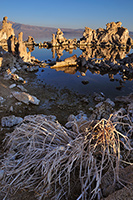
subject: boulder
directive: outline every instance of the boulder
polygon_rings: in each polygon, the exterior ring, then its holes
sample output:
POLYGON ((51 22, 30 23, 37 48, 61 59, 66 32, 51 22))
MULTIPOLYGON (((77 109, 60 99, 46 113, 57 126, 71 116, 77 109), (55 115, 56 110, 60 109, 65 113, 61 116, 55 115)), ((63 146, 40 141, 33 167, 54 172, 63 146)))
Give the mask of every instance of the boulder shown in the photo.
POLYGON ((65 60, 60 62, 55 62, 57 63, 50 68, 57 68, 65 66, 67 67, 68 66, 73 66, 77 65, 77 55, 76 54, 71 57, 66 58, 65 60))
POLYGON ((25 92, 12 92, 13 95, 17 100, 26 104, 29 105, 29 103, 36 104, 34 105, 39 105, 40 101, 40 99, 39 101, 36 97, 29 94, 25 92))
POLYGON ((17 84, 12 84, 8 87, 11 89, 17 86, 15 85, 17 84))

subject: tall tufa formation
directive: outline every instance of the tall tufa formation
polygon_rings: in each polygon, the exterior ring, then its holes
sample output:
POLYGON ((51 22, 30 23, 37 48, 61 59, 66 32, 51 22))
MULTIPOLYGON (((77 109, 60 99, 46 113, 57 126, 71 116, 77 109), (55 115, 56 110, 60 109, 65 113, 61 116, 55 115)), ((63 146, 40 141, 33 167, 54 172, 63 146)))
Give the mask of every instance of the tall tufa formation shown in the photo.
POLYGON ((74 45, 78 44, 77 43, 77 39, 76 38, 74 39, 67 39, 64 37, 64 33, 61 31, 62 30, 58 28, 56 34, 52 34, 52 39, 51 44, 54 48, 54 46, 58 46, 63 45, 61 46, 66 45, 68 45, 69 48, 74 48, 74 45))
POLYGON ((62 33, 61 29, 58 28, 57 33, 56 31, 56 35, 54 34, 52 34, 52 46, 57 46, 65 42, 66 41, 66 37, 65 39, 63 32, 62 33))
POLYGON ((31 60, 31 55, 30 51, 28 52, 27 53, 27 49, 23 41, 23 32, 20 32, 18 35, 18 39, 17 48, 18 46, 17 50, 18 54, 23 60, 23 61, 27 62, 31 60))
POLYGON ((10 38, 8 37, 15 36, 14 29, 12 28, 12 24, 9 22, 7 22, 8 17, 4 16, 6 17, 3 18, 2 25, 3 23, 2 28, 0 31, 0 41, 4 40, 8 40, 10 38))
MULTIPOLYGON (((10 22, 8 24, 7 19, 9 18, 5 17, 4 16, 2 23, 3 23, 2 28, 0 31, 0 41, 1 45, 4 45, 1 47, 7 47, 3 50, 5 50, 13 54, 13 55, 17 55, 21 57, 23 61, 28 62, 32 61, 31 60, 31 55, 30 51, 28 52, 27 53, 27 48, 24 41, 23 40, 23 32, 20 32, 18 35, 18 40, 16 36, 15 38, 14 28, 13 30, 12 25, 10 22)), ((32 44, 33 46, 34 42, 34 38, 30 36, 29 37, 27 41, 28 44, 32 44)))
POLYGON ((98 45, 113 45, 124 46, 128 45, 131 46, 132 42, 132 40, 130 36, 129 37, 129 32, 127 28, 121 27, 122 23, 120 22, 111 22, 106 24, 106 29, 100 28, 96 30, 90 29, 92 28, 85 27, 84 34, 83 32, 83 37, 80 39, 79 44, 82 45, 89 45, 93 44, 98 45))

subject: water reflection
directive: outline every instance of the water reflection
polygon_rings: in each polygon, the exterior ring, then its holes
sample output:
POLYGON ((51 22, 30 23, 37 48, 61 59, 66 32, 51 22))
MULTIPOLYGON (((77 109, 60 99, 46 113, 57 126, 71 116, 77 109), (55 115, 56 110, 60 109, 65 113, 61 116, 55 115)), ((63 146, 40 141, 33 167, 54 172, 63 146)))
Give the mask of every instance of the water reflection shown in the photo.
MULTIPOLYGON (((82 52, 83 58, 84 56, 86 60, 87 60, 91 58, 95 58, 99 59, 110 60, 112 62, 118 59, 122 59, 126 57, 126 55, 130 52, 131 48, 132 47, 128 47, 124 49, 120 48, 105 47, 95 46, 97 47, 85 46, 81 46, 80 49, 82 52)), ((54 59, 57 55, 58 60, 59 59, 63 56, 63 52, 65 51, 70 53, 68 54, 72 54, 74 49, 75 50, 78 48, 76 47, 72 49, 73 48, 64 47, 58 46, 60 47, 55 47, 51 48, 52 56, 54 59)))
POLYGON ((126 57, 126 55, 130 52, 131 48, 132 47, 128 47, 124 49, 120 48, 104 47, 99 46, 93 47, 87 46, 80 47, 81 51, 82 49, 82 54, 86 59, 87 61, 89 58, 93 58, 102 59, 102 58, 106 60, 110 60, 112 62, 118 59, 122 59, 126 57))
MULTIPOLYGON (((91 58, 95 58, 99 59, 110 60, 112 62, 118 59, 122 59, 126 57, 130 52, 132 50, 131 46, 127 46, 126 48, 118 48, 110 46, 111 47, 99 46, 80 46, 79 49, 81 50, 83 58, 84 56, 86 60, 87 60, 91 58)), ((52 53, 52 58, 58 57, 57 58, 57 60, 61 58, 63 56, 64 52, 69 52, 69 54, 72 54, 73 52, 73 50, 77 50, 77 48, 75 45, 74 48, 70 48, 66 45, 67 46, 58 46, 50 48, 52 53)), ((28 46, 27 47, 30 52, 31 52, 35 50, 35 46, 34 45, 30 45, 28 46)), ((46 48, 47 47, 40 46, 37 48, 42 49, 46 48)))
POLYGON ((55 47, 51 48, 52 54, 52 58, 55 58, 57 54, 57 59, 58 59, 62 58, 60 57, 63 56, 63 51, 69 52, 69 54, 72 54, 74 49, 75 50, 78 48, 76 47, 72 48, 68 48, 66 45, 65 47, 59 46, 60 47, 55 47))
POLYGON ((50 49, 45 48, 39 49, 36 46, 34 51, 31 54, 40 60, 44 60, 48 65, 44 70, 40 69, 37 73, 37 79, 41 81, 41 83, 46 84, 54 85, 55 87, 68 88, 72 90, 85 95, 89 93, 98 92, 102 92, 106 95, 111 98, 120 95, 120 96, 127 95, 133 91, 133 74, 125 72, 118 67, 116 69, 112 67, 108 68, 103 65, 111 62, 114 67, 116 63, 121 65, 121 61, 123 62, 127 58, 128 58, 127 54, 132 53, 133 49, 128 48, 124 49, 119 49, 108 47, 107 48, 96 46, 98 47, 93 48, 89 46, 83 46, 79 48, 70 49, 65 46, 64 47, 58 46, 60 47, 48 48, 50 49), (88 66, 81 66, 83 65, 73 66, 61 67, 53 69, 50 68, 50 63, 63 60, 74 55, 77 54, 77 58, 82 57, 87 60, 92 64, 93 68, 91 68, 88 66))
MULTIPOLYGON (((66 73, 73 74, 75 74, 78 70, 82 75, 86 74, 86 73, 89 68, 89 71, 93 74, 99 74, 103 75, 108 74, 109 79, 112 81, 114 81, 114 75, 118 74, 120 70, 120 68, 118 67, 114 68, 109 66, 111 62, 112 63, 115 64, 115 63, 119 64, 118 63, 114 61, 119 60, 120 60, 124 59, 131 50, 131 48, 129 47, 122 49, 123 48, 102 47, 98 46, 94 47, 86 46, 81 46, 80 49, 82 53, 81 53, 80 57, 84 58, 86 61, 90 60, 90 63, 95 66, 92 68, 86 65, 87 66, 83 66, 83 64, 79 64, 78 68, 77 66, 63 66, 55 67, 56 71, 62 71, 66 73), (109 63, 108 65, 107 63, 108 61, 109 63), (105 62, 102 61, 106 61, 106 64, 105 62)), ((60 47, 55 47, 51 48, 52 55, 52 59, 53 58, 57 57, 56 61, 59 61, 62 56, 63 56, 63 52, 69 52, 69 54, 72 54, 74 49, 75 50, 78 48, 71 49, 64 47, 58 46, 60 47)), ((124 82, 125 81, 128 79, 131 80, 133 79, 128 75, 128 77, 126 77, 127 74, 122 73, 122 76, 121 76, 124 82)), ((122 82, 122 81, 120 81, 120 85, 122 82)))

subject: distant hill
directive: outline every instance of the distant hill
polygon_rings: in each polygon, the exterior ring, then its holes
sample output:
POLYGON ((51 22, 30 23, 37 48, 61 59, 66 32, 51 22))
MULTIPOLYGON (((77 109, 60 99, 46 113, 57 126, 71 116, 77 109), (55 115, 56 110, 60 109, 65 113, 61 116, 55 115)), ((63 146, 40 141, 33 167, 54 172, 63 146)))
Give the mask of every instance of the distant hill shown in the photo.
MULTIPOLYGON (((52 34, 57 32, 57 28, 47 27, 36 26, 28 25, 17 23, 11 21, 7 21, 11 23, 12 23, 12 27, 14 28, 15 34, 17 37, 18 33, 22 32, 24 33, 24 37, 23 37, 25 41, 29 36, 30 36, 34 37, 35 41, 41 39, 46 40, 47 42, 48 38, 50 41, 52 38, 52 34)), ((61 28, 62 32, 63 30, 64 35, 67 39, 72 38, 79 38, 77 39, 81 38, 84 30, 82 29, 75 29, 61 28)), ((0 21, 0 30, 2 27, 2 21, 0 21)))
MULTIPOLYGON (((28 25, 17 23, 10 21, 8 21, 12 23, 12 27, 14 28, 15 34, 17 37, 18 33, 23 32, 24 34, 23 39, 26 40, 27 40, 28 36, 30 36, 34 37, 35 41, 44 42, 42 41, 47 41, 52 39, 52 34, 55 33, 56 33, 58 27, 56 28, 48 27, 36 26, 28 25)), ((67 39, 71 38, 77 38, 77 39, 81 38, 84 30, 82 29, 75 29, 61 28, 62 32, 63 30, 64 35, 67 39)), ((130 37, 132 37, 133 39, 133 32, 130 31, 129 33, 130 37)), ((0 30, 2 27, 2 21, 0 21, 0 30)))

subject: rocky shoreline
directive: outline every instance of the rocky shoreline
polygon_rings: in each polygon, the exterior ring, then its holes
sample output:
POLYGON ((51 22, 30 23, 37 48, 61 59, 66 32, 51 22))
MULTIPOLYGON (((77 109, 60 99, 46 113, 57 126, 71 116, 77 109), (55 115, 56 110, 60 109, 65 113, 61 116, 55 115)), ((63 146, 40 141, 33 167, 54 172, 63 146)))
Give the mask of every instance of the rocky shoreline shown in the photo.
MULTIPOLYGON (((128 54, 128 56, 117 60, 114 53, 110 59, 100 59, 87 57, 85 51, 84 51, 82 55, 78 57, 75 55, 71 57, 67 58, 63 61, 57 61, 56 63, 50 62, 47 64, 38 60, 30 55, 30 51, 27 53, 27 46, 32 47, 35 45, 42 46, 47 48, 51 47, 66 46, 69 48, 73 48, 79 46, 83 46, 80 48, 86 48, 86 46, 107 46, 105 47, 115 46, 115 49, 120 48, 128 49, 132 47, 133 43, 132 39, 129 36, 129 31, 125 28, 121 27, 121 23, 108 23, 106 29, 99 29, 95 31, 86 27, 82 38, 78 41, 75 39, 72 40, 64 38, 62 31, 59 28, 55 37, 53 33, 51 42, 45 42, 42 44, 36 44, 33 37, 29 36, 28 40, 24 42, 23 39, 23 33, 19 34, 17 39, 11 24, 7 22, 7 17, 3 17, 3 26, 0 32, 0 74, 1 80, 0 105, 1 111, 0 115, 1 123, 1 134, 8 131, 9 132, 16 129, 17 125, 22 123, 26 118, 26 113, 23 109, 31 111, 35 109, 37 113, 37 107, 40 103, 40 99, 34 93, 29 94, 26 80, 24 79, 26 72, 29 77, 31 72, 33 72, 48 65, 56 69, 70 67, 73 71, 73 67, 75 67, 75 71, 79 70, 83 77, 88 69, 93 72, 104 74, 108 73, 111 80, 113 81, 113 74, 120 72, 122 79, 120 86, 121 88, 125 80, 133 80, 133 54, 128 54), (19 111, 16 115, 15 108, 17 106, 19 111), (33 108, 30 108, 31 104, 33 108)), ((129 94, 128 96, 116 97, 114 103, 102 93, 94 93, 92 99, 94 107, 90 107, 88 98, 86 97, 79 98, 79 105, 83 103, 83 106, 79 106, 79 114, 72 113, 70 116, 65 116, 66 118, 64 126, 69 130, 80 133, 84 132, 88 126, 92 121, 97 122, 104 118, 105 120, 109 119, 111 115, 118 116, 113 118, 117 124, 117 130, 130 139, 131 151, 133 147, 133 94, 129 94), (124 128, 128 123, 129 127, 124 128), (84 106, 84 112, 82 109, 84 106)), ((104 198, 106 197, 116 190, 113 186, 109 188, 108 184, 105 185, 106 179, 102 179, 104 187, 102 189, 104 198)), ((0 174, 0 180, 3 180, 6 175, 5 169, 1 167, 0 174)), ((132 154, 129 155, 128 161, 133 162, 132 154)), ((63 110, 63 103, 57 105, 63 110)), ((73 99, 72 106, 75 104, 75 108, 77 106, 73 99)), ((121 156, 124 160, 125 156, 122 152, 121 156)), ((128 167, 124 163, 121 168, 128 167)), ((55 115, 51 120, 55 121, 56 117, 55 115)), ((47 118, 47 115, 42 117, 47 118)))

